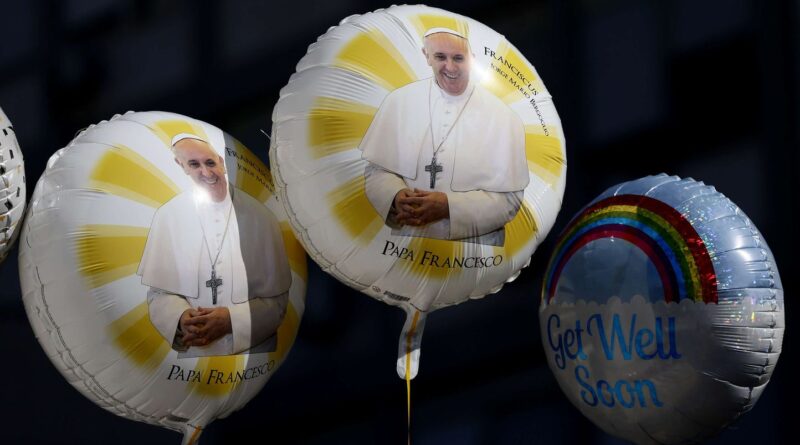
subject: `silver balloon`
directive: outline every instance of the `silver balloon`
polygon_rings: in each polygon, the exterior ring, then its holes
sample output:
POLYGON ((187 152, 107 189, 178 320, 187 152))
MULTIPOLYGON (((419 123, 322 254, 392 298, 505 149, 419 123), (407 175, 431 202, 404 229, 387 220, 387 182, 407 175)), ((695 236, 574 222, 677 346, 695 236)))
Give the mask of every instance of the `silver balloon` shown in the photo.
POLYGON ((637 443, 675 444, 697 441, 714 434, 753 406, 769 380, 779 357, 785 324, 783 289, 772 253, 756 227, 738 207, 712 187, 696 181, 662 174, 624 183, 607 190, 586 207, 570 223, 559 240, 546 274, 539 314, 543 343, 550 367, 565 394, 580 411, 606 432, 637 443))
POLYGON ((0 107, 0 177, 2 181, 0 185, 0 263, 4 260, 12 247, 19 233, 20 223, 24 215, 26 195, 24 163, 22 153, 17 142, 16 135, 11 123, 0 107))

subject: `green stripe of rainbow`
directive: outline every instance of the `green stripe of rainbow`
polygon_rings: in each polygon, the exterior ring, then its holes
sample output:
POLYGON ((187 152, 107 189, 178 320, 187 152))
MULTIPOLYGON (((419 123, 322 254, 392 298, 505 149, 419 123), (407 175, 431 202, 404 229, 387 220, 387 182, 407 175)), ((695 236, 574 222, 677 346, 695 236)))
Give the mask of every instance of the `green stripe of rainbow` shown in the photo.
POLYGON ((604 199, 588 207, 575 217, 560 238, 548 268, 542 297, 548 303, 554 296, 561 273, 573 255, 591 241, 604 238, 620 238, 636 246, 644 252, 653 263, 661 279, 664 292, 663 299, 668 302, 677 302, 686 298, 707 303, 717 303, 717 278, 706 245, 689 221, 674 208, 661 201, 641 195, 621 195, 604 199))

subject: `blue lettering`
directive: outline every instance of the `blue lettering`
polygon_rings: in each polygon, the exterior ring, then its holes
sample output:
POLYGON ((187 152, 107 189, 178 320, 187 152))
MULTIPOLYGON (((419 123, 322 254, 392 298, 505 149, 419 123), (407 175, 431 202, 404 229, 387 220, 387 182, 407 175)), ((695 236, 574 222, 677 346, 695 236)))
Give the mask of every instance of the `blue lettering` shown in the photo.
POLYGON ((677 349, 675 323, 675 317, 668 317, 668 340, 672 348, 667 347, 667 352, 665 352, 665 348, 663 336, 662 321, 661 317, 656 317, 656 340, 659 358, 666 360, 670 358, 679 359, 681 356, 677 349))
POLYGON ((560 328, 560 317, 556 314, 552 314, 548 319, 548 342, 553 352, 555 352, 555 363, 559 369, 564 369, 566 364, 565 361, 562 339, 561 334, 558 335, 558 339, 556 344, 553 343, 553 334, 552 323, 554 320, 556 324, 555 328, 560 328))
POLYGON ((583 350, 582 339, 581 335, 583 331, 580 326, 580 322, 579 319, 576 323, 576 327, 574 330, 570 329, 565 332, 563 336, 564 348, 567 357, 572 360, 579 358, 585 361, 588 357, 583 350), (570 348, 577 343, 577 349, 574 353, 570 348))
POLYGON ((625 408, 633 408, 635 400, 633 393, 633 389, 628 381, 624 380, 618 380, 614 388, 616 398, 619 400, 621 406, 625 408), (630 396, 630 401, 626 402, 622 389, 622 385, 626 388, 629 396, 630 396))
POLYGON ((650 360, 656 356, 657 352, 647 353, 645 350, 648 346, 652 344, 654 337, 653 331, 647 328, 643 328, 637 332, 635 342, 636 348, 636 352, 638 356, 645 360, 650 360))
POLYGON ((576 326, 575 330, 577 339, 578 350, 576 356, 582 360, 586 360, 589 358, 583 350, 582 335, 583 330, 580 324, 580 320, 576 320, 576 326))
POLYGON ((614 394, 611 390, 611 385, 605 380, 597 380, 597 392, 600 400, 605 406, 609 407, 613 407, 615 404, 615 399, 614 394), (607 401, 603 394, 603 389, 604 385, 611 399, 607 401))
POLYGON ((649 390, 652 403, 657 407, 663 406, 663 403, 659 400, 657 396, 656 389, 652 381, 648 380, 636 380, 634 384, 637 395, 641 406, 646 407, 645 399, 644 394, 643 387, 646 386, 649 390))
POLYGON ((636 314, 632 315, 628 338, 626 342, 624 334, 621 324, 619 314, 613 314, 612 331, 610 342, 606 335, 605 328, 600 314, 593 314, 587 322, 587 333, 592 336, 591 323, 593 319, 597 326, 597 330, 601 341, 603 350, 607 360, 614 360, 615 356, 615 342, 618 342, 622 356, 624 360, 631 360, 632 343, 634 338, 633 334, 636 320, 636 314))
POLYGON ((576 355, 571 353, 570 348, 575 342, 575 332, 569 328, 563 335, 564 349, 568 358, 572 360, 576 359, 576 355))
POLYGON ((589 378, 590 374, 588 368, 582 365, 578 365, 575 370, 575 376, 580 386, 584 388, 580 393, 581 397, 585 403, 591 406, 596 406, 598 402, 597 397, 592 387, 588 384, 581 378, 580 373, 582 370, 585 374, 585 378, 589 378), (591 400, 587 398, 587 394, 591 395, 591 400))
POLYGON ((606 407, 615 407, 617 399, 622 407, 627 409, 635 407, 638 400, 638 405, 643 408, 648 406, 646 399, 648 395, 653 407, 662 407, 663 403, 658 399, 656 388, 653 382, 649 380, 636 380, 632 381, 620 380, 613 383, 603 379, 598 380, 593 385, 590 379, 590 371, 586 366, 578 365, 575 369, 575 377, 581 389, 580 394, 582 400, 589 406, 597 406, 599 402, 606 407), (649 395, 644 393, 646 388, 649 395))

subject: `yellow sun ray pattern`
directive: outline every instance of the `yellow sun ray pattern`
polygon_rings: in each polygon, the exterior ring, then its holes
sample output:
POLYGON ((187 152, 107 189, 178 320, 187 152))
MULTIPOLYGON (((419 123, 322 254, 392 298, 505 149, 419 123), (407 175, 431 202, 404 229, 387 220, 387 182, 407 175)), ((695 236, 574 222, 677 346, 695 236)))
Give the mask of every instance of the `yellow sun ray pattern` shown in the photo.
POLYGON ((165 119, 153 123, 148 127, 164 144, 166 148, 171 148, 172 138, 181 133, 187 133, 196 135, 208 141, 208 137, 203 128, 199 125, 183 119, 165 119))
POLYGON ((342 99, 327 97, 318 97, 308 114, 309 133, 308 138, 312 156, 317 159, 343 151, 357 148, 372 121, 377 109, 370 106, 342 99))
POLYGON ((148 370, 153 370, 161 364, 171 348, 150 321, 146 300, 123 316, 111 323, 108 328, 114 343, 122 352, 123 356, 148 370))
POLYGON ((291 270, 301 277, 303 281, 307 281, 308 274, 306 253, 299 241, 295 237, 288 222, 284 221, 280 223, 282 236, 287 256, 291 270))
POLYGON ((383 221, 367 198, 365 192, 365 179, 363 175, 359 175, 327 193, 327 197, 333 216, 345 230, 352 239, 362 244, 367 244, 374 238, 383 226, 383 221))
POLYGON ((153 164, 133 150, 123 145, 115 145, 113 149, 107 151, 97 162, 89 177, 89 187, 114 195, 135 201, 151 207, 157 208, 179 193, 179 188, 153 164))
POLYGON ((282 322, 278 329, 276 350, 270 354, 270 358, 274 359, 277 362, 283 360, 293 344, 299 329, 300 319, 296 310, 290 301, 287 307, 286 313, 282 322))
POLYGON ((371 29, 352 38, 340 51, 332 62, 334 66, 354 72, 359 74, 388 90, 392 91, 417 79, 414 72, 405 60, 403 56, 386 36, 377 29, 371 29))
POLYGON ((84 225, 79 227, 75 235, 75 246, 79 268, 79 273, 85 277, 90 289, 95 289, 124 277, 135 273, 142 255, 147 238, 149 228, 118 225, 84 225))
POLYGON ((242 354, 235 355, 203 357, 198 359, 194 370, 202 376, 201 381, 191 383, 194 392, 207 396, 218 397, 226 395, 233 391, 243 380, 237 377, 237 372, 242 373, 245 368, 245 360, 246 356, 242 354))
POLYGON ((498 46, 491 61, 496 69, 491 66, 487 67, 488 76, 482 81, 482 85, 507 104, 526 98, 520 90, 525 90, 530 97, 534 98, 532 88, 538 91, 544 91, 544 87, 541 81, 521 54, 504 39, 498 46), (503 71, 503 75, 497 70, 503 71))
MULTIPOLYGON (((147 239, 149 228, 120 225, 95 225, 81 225, 75 233, 75 249, 80 272, 84 277, 89 289, 95 289, 136 273, 147 239)), ((126 146, 117 145, 102 156, 90 174, 89 181, 92 188, 156 208, 161 206, 180 192, 179 188, 153 164, 126 146)), ((171 349, 169 344, 154 327, 149 318, 147 302, 144 301, 108 325, 110 337, 123 356, 146 370, 153 371, 162 363, 171 349)), ((235 376, 245 370, 246 355, 240 355, 199 358, 194 369, 205 377, 201 383, 192 383, 193 391, 205 396, 218 397, 231 393, 242 380, 235 376)), ((265 204, 273 194, 274 186, 269 169, 258 157, 234 138, 237 165, 236 186, 265 204)), ((184 120, 160 120, 148 127, 168 148, 174 135, 185 132, 195 134, 204 138, 208 137, 201 126, 184 120)), ((292 345, 299 326, 299 314, 290 301, 284 321, 279 328, 278 347, 272 358, 278 361, 283 359, 292 345)), ((281 229, 291 269, 305 281, 308 277, 305 252, 287 224, 283 222, 281 229)))
POLYGON ((459 241, 452 241, 428 238, 416 237, 409 242, 408 249, 412 250, 416 253, 413 261, 402 261, 404 269, 408 271, 415 276, 436 278, 444 280, 451 274, 457 275, 461 273, 462 269, 458 267, 435 267, 430 264, 436 263, 442 266, 448 259, 451 265, 455 258, 459 258, 463 256, 463 243, 459 241), (426 258, 423 262, 423 254, 426 258))
POLYGON ((525 125, 525 148, 528 165, 529 170, 535 174, 552 188, 560 179, 566 163, 562 145, 557 133, 557 128, 552 125, 548 125, 549 135, 545 135, 541 125, 525 125))
POLYGON ((233 139, 236 152, 237 166, 226 166, 226 168, 237 168, 236 181, 235 186, 256 199, 260 202, 265 203, 274 194, 274 186, 269 169, 266 166, 255 154, 237 140, 233 139))
MULTIPOLYGON (((237 355, 205 357, 199 358, 193 371, 203 376, 199 382, 192 382, 193 391, 206 396, 217 397, 226 395, 233 391, 242 381, 247 362, 244 354, 237 355)), ((281 362, 289 351, 293 344, 299 328, 300 318, 296 310, 290 301, 283 321, 278 329, 276 351, 269 353, 269 358, 277 362, 281 362)))
MULTIPOLYGON (((534 217, 534 213, 528 204, 524 200, 517 214, 512 221, 505 225, 505 243, 503 249, 508 258, 512 257, 526 246, 530 242, 534 239, 538 231, 538 225, 534 217)), ((495 254, 501 253, 501 247, 495 248, 495 254)))
POLYGON ((420 43, 425 33, 425 32, 432 28, 441 27, 448 28, 456 31, 468 38, 469 34, 468 23, 451 16, 446 16, 434 14, 419 14, 408 18, 415 28, 420 38, 420 43))

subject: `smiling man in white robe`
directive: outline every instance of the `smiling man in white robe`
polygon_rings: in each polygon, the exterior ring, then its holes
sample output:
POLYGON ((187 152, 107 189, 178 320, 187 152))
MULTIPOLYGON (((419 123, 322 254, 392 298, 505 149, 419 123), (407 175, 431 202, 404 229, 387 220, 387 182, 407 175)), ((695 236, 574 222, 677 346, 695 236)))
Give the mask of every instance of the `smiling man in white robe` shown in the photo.
POLYGON ((172 144, 176 164, 192 179, 192 188, 178 195, 159 208, 155 213, 138 271, 144 285, 149 286, 148 301, 150 320, 161 334, 182 357, 210 356, 275 350, 277 332, 286 311, 291 275, 278 222, 266 207, 242 191, 227 183, 223 159, 206 140, 196 135, 183 133, 173 137, 172 144))
POLYGON ((363 159, 368 161, 365 171, 367 197, 395 235, 415 236, 496 245, 504 245, 504 227, 518 212, 529 177, 524 147, 525 141, 524 126, 520 118, 504 103, 470 78, 473 56, 465 37, 453 29, 433 28, 425 33, 422 52, 434 76, 404 86, 392 92, 385 98, 360 144, 363 159))

